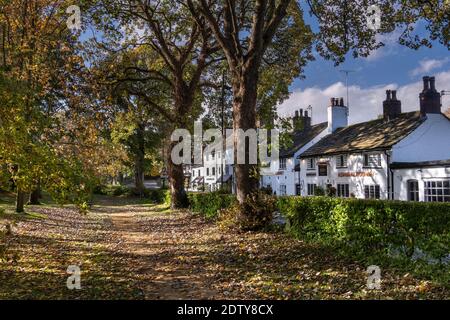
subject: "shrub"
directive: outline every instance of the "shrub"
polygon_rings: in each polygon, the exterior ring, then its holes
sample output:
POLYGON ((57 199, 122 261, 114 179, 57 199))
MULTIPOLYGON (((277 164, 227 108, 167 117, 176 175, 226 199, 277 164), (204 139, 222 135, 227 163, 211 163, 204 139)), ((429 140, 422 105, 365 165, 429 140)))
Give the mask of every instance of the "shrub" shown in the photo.
POLYGON ((189 204, 190 209, 194 212, 201 214, 207 218, 212 219, 217 217, 220 210, 231 206, 237 201, 234 195, 220 193, 216 192, 211 193, 192 193, 188 194, 189 204))
POLYGON ((248 196, 244 204, 240 205, 240 208, 238 216, 238 227, 242 230, 247 230, 254 231, 262 229, 269 225, 273 218, 273 214, 276 210, 276 200, 277 198, 264 192, 258 191, 248 196))
POLYGON ((285 197, 278 200, 278 209, 290 220, 291 232, 304 239, 329 244, 362 256, 382 254, 381 255, 390 256, 394 253, 403 257, 410 257, 416 252, 426 252, 426 257, 440 261, 450 254, 450 204, 389 201, 312 197, 307 198, 295 197, 285 197))
POLYGON ((94 188, 93 193, 98 195, 119 196, 125 195, 130 193, 131 191, 128 187, 117 185, 119 186, 113 185, 99 185, 94 188))

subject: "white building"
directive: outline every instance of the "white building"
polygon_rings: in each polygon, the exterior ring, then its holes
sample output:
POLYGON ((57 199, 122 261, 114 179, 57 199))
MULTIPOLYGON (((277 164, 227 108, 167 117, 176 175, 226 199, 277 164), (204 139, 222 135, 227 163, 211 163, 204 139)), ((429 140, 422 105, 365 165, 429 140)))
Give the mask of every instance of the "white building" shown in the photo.
POLYGON ((231 192, 234 192, 234 179, 233 164, 233 151, 234 149, 232 143, 227 141, 227 144, 225 149, 219 144, 214 144, 208 149, 212 151, 208 153, 205 148, 202 156, 203 160, 203 164, 201 165, 193 166, 191 170, 191 177, 190 190, 195 191, 216 191, 221 189, 225 189, 231 192))
POLYGON ((424 88, 420 96, 420 112, 401 113, 401 102, 397 99, 395 91, 388 91, 386 100, 383 104, 383 118, 350 126, 346 125, 348 113, 344 107, 333 99, 328 111, 328 135, 301 154, 300 175, 301 196, 310 196, 316 194, 319 188, 331 194, 343 197, 450 202, 450 119, 441 113, 441 97, 435 86, 435 77, 424 77, 424 88))
POLYGON ((300 179, 299 156, 306 150, 316 143, 327 134, 327 123, 322 123, 315 125, 311 125, 311 118, 306 111, 304 114, 302 110, 295 112, 295 116, 293 117, 294 127, 299 129, 295 130, 292 139, 294 144, 289 148, 280 150, 280 160, 271 161, 268 166, 261 169, 261 187, 271 190, 274 194, 282 196, 287 195, 300 195, 300 179))

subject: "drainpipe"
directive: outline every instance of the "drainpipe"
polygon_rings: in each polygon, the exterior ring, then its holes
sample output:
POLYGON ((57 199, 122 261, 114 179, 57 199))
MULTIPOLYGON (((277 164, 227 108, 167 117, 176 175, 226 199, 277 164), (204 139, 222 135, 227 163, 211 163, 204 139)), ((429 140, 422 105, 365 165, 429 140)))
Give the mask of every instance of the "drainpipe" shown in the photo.
POLYGON ((394 200, 394 191, 393 176, 393 172, 390 166, 390 160, 391 158, 388 150, 385 151, 385 152, 387 163, 387 176, 388 194, 388 199, 390 200, 394 200))

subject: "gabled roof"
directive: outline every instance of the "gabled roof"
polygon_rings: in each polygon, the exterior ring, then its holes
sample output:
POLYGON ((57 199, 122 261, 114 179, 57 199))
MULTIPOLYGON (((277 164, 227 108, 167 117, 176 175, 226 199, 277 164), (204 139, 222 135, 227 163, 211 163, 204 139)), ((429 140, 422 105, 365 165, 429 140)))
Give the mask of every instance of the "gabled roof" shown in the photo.
POLYGON ((383 118, 375 120, 357 124, 336 130, 334 133, 328 135, 301 155, 302 158, 315 156, 339 154, 342 153, 371 151, 378 150, 385 150, 389 149, 410 134, 421 124, 426 120, 421 116, 420 112, 409 112, 401 114, 395 118, 388 121, 383 118))
POLYGON ((323 131, 327 128, 327 122, 314 125, 309 128, 298 131, 295 132, 293 138, 293 142, 292 146, 280 150, 280 158, 288 158, 294 156, 294 154, 317 136, 323 131))

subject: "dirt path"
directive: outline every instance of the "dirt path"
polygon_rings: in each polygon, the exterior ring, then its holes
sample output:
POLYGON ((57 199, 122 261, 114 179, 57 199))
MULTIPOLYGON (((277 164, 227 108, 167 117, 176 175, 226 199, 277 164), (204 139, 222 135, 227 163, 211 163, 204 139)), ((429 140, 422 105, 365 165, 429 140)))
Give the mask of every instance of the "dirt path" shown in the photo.
POLYGON ((394 270, 382 270, 382 291, 371 291, 366 288, 367 277, 365 271, 367 267, 338 257, 332 252, 321 247, 306 244, 281 233, 252 233, 238 234, 221 231, 213 224, 186 212, 170 212, 165 207, 140 204, 135 200, 101 198, 89 216, 80 216, 74 209, 53 207, 30 207, 38 216, 34 218, 19 219, 8 216, 0 217, 0 226, 9 223, 13 224, 13 233, 0 241, 0 245, 6 246, 8 259, 0 261, 0 299, 211 299, 363 299, 384 298, 389 299, 446 298, 450 296, 448 289, 394 270), (80 264, 82 271, 82 291, 70 291, 66 288, 67 266, 80 264))
POLYGON ((139 276, 139 286, 146 299, 204 299, 219 298, 218 292, 213 288, 214 280, 201 256, 203 251, 211 247, 210 241, 214 242, 212 234, 208 234, 210 226, 203 223, 198 219, 188 219, 187 215, 152 212, 150 217, 146 211, 140 214, 136 207, 132 208, 128 207, 126 212, 115 214, 111 216, 112 223, 114 230, 122 240, 122 245, 119 250, 128 256, 133 267, 135 274, 139 276))

